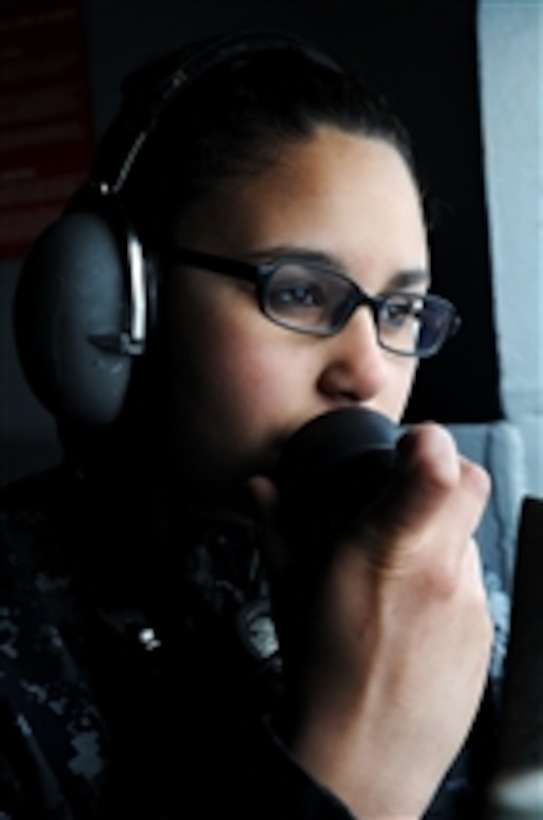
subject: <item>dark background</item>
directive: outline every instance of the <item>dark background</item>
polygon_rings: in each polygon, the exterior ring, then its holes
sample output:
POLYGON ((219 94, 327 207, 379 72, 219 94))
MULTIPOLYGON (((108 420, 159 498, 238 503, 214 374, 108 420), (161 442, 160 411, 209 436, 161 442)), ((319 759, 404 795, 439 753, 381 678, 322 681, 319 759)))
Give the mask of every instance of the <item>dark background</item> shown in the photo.
MULTIPOLYGON (((157 0, 81 0, 93 106, 93 124, 97 140, 119 103, 119 82, 130 69, 158 52, 205 34, 265 27, 290 30, 308 36, 357 69, 389 98, 413 135, 419 168, 431 198, 437 203, 437 220, 431 235, 434 290, 455 301, 464 320, 462 330, 439 357, 422 364, 407 415, 407 421, 431 418, 444 422, 481 422, 502 417, 495 337, 481 138, 476 20, 477 0, 253 0, 157 0)), ((39 409, 24 391, 8 329, 3 327, 1 342, 3 453, 0 483, 57 458, 51 424, 43 424, 39 409)), ((10 286, 1 288, 3 311, 9 317, 10 286)))

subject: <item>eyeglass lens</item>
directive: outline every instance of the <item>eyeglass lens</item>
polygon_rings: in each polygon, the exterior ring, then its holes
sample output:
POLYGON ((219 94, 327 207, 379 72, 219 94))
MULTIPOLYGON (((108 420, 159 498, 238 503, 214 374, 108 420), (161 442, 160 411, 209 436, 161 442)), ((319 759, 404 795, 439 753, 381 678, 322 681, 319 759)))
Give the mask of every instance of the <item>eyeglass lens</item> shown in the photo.
POLYGON ((269 318, 289 328, 323 335, 338 332, 359 305, 368 304, 371 308, 375 318, 380 343, 389 350, 409 355, 422 355, 435 351, 448 335, 452 318, 452 309, 449 303, 436 297, 413 293, 393 293, 374 299, 362 296, 359 288, 345 276, 321 267, 310 267, 303 263, 289 262, 277 266, 266 282, 263 297, 263 307, 269 318))

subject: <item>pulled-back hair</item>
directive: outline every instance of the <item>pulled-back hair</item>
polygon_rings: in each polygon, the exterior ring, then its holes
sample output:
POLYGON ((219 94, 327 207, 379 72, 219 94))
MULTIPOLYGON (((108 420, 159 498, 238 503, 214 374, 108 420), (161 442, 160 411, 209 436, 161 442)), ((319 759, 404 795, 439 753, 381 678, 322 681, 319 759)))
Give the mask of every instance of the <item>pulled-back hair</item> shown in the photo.
MULTIPOLYGON (((167 241, 172 222, 184 209, 212 193, 215 187, 230 179, 250 176, 273 164, 285 144, 307 139, 320 126, 334 126, 347 132, 358 133, 388 141, 398 149, 416 179, 416 175, 410 141, 405 129, 381 96, 374 93, 355 76, 312 47, 299 47, 286 39, 286 44, 227 56, 195 79, 167 105, 128 177, 124 195, 139 235, 154 244, 167 241)), ((138 75, 129 82, 130 94, 138 96, 138 75)))

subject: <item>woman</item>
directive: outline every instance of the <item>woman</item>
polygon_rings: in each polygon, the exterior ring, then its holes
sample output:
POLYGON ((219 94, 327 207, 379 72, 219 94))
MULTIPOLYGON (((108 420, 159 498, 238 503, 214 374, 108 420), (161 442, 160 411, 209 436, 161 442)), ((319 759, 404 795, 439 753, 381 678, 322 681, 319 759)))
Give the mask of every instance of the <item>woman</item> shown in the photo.
MULTIPOLYGON (((422 199, 406 134, 382 102, 327 57, 287 36, 256 35, 198 44, 145 70, 128 84, 125 108, 106 136, 89 189, 81 193, 30 264, 29 283, 59 236, 74 235, 72 217, 107 224, 117 236, 122 218, 145 259, 148 321, 143 355, 134 361, 118 414, 101 424, 40 388, 57 415, 68 458, 55 478, 8 492, 1 524, 9 549, 8 580, 18 565, 47 576, 49 583, 31 591, 22 576, 7 584, 7 601, 18 650, 7 699, 32 728, 51 722, 55 703, 74 704, 61 722, 67 748, 50 742, 46 725, 33 760, 14 725, 5 764, 15 818, 17 801, 47 818, 62 804, 70 816, 212 817, 221 814, 257 818, 416 818, 435 810, 452 817, 480 816, 480 731, 444 782, 474 723, 484 694, 492 635, 474 534, 488 494, 488 478, 480 468, 460 457, 449 435, 435 423, 415 426, 398 439, 396 469, 371 506, 362 497, 343 528, 325 535, 324 556, 314 560, 316 535, 304 518, 293 543, 282 516, 282 489, 277 477, 286 443, 304 424, 331 411, 361 407, 400 422, 421 357, 436 353, 458 323, 453 306, 429 294, 430 266, 422 199), (56 639, 46 650, 48 667, 21 673, 25 658, 38 657, 31 627, 24 642, 17 621, 40 605, 36 635, 48 624, 56 639), (38 758, 49 771, 50 789, 28 788, 38 758)), ((120 340, 102 334, 91 342, 117 365, 126 353, 120 340)))

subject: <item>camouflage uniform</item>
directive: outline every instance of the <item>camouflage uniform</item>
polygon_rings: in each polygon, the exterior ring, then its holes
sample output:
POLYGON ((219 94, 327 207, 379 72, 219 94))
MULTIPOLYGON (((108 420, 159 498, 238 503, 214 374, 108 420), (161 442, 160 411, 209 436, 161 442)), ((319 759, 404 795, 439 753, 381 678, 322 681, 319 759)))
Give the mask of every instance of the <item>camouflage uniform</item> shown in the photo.
MULTIPOLYGON (((234 522, 220 526, 202 522, 187 522, 181 538, 169 531, 168 516, 153 514, 150 528, 141 522, 139 498, 121 502, 111 487, 89 494, 84 482, 65 468, 27 480, 3 492, 0 513, 0 820, 31 820, 144 817, 159 820, 229 816, 266 820, 305 818, 347 820, 351 814, 298 767, 281 743, 281 661, 268 604, 267 586, 251 527, 234 522)), ((474 734, 443 785, 429 814, 430 818, 480 818, 478 784, 483 782, 495 736, 492 728, 494 691, 491 687, 474 734)))

